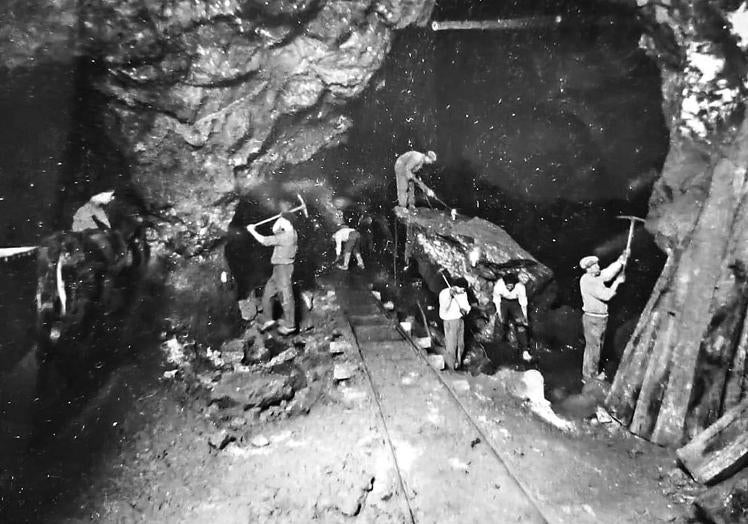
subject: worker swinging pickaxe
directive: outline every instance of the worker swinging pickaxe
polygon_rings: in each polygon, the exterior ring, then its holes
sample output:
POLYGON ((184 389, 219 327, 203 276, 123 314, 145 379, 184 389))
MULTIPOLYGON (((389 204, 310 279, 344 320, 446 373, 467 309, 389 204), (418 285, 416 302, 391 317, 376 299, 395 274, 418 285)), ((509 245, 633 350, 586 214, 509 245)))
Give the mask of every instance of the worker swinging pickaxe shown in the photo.
POLYGON ((628 215, 622 215, 617 217, 617 218, 631 221, 630 223, 629 229, 625 251, 626 255, 623 262, 621 270, 621 274, 622 280, 625 279, 625 271, 626 267, 631 251, 631 246, 634 232, 635 224, 637 221, 645 224, 645 220, 639 217, 628 215))

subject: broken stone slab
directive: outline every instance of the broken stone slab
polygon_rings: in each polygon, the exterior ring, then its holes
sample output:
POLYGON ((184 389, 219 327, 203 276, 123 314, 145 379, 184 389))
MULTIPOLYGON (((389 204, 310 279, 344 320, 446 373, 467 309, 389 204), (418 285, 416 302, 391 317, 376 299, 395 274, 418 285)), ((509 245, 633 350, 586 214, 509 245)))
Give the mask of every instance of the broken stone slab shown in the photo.
POLYGON ((278 354, 265 364, 266 367, 273 367, 288 362, 292 360, 298 356, 298 351, 293 347, 291 347, 278 354))
POLYGON ((293 398, 286 407, 286 412, 290 415, 308 414, 312 407, 319 398, 320 394, 319 388, 307 387, 300 390, 296 391, 293 398))
POLYGON ((242 319, 246 321, 251 321, 255 319, 258 313, 258 307, 255 299, 251 298, 239 300, 238 305, 242 319))
POLYGON ((445 360, 443 355, 437 354, 431 354, 427 356, 428 363, 433 367, 438 370, 445 370, 445 360))
POLYGON ((538 418, 564 432, 574 431, 576 427, 572 422, 557 415, 553 410, 550 403, 544 396, 544 378, 538 370, 517 371, 509 369, 500 369, 492 378, 505 387, 509 395, 525 402, 527 406, 538 418))
POLYGON ((209 436, 208 440, 208 444, 213 448, 220 450, 224 448, 227 444, 236 439, 228 431, 224 430, 220 430, 209 436))
POLYGON ((291 376, 274 373, 225 373, 211 392, 210 399, 211 403, 215 402, 242 406, 245 410, 254 407, 262 408, 277 404, 284 400, 292 399, 293 393, 292 380, 291 376))
POLYGON ((254 436, 250 441, 250 444, 255 447, 259 448, 263 447, 267 447, 270 443, 269 439, 263 435, 259 434, 254 436))
POLYGON ((344 381, 350 379, 355 373, 357 369, 356 365, 348 363, 339 363, 335 364, 333 372, 333 380, 337 382, 344 381))
POLYGON ((336 355, 343 354, 347 352, 352 349, 350 343, 345 340, 332 340, 329 344, 329 354, 336 355))

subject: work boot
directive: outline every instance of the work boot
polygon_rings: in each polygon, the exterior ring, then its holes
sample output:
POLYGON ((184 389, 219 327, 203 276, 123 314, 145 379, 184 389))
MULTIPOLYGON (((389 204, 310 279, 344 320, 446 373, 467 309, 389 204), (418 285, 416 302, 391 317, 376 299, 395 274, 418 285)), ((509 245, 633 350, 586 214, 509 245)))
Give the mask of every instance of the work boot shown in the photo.
POLYGON ((265 322, 264 322, 260 328, 259 329, 260 332, 263 333, 272 327, 276 322, 273 320, 269 320, 265 322))
POLYGON ((278 333, 284 336, 289 335, 295 332, 296 330, 295 328, 286 326, 284 325, 280 325, 277 329, 278 333))

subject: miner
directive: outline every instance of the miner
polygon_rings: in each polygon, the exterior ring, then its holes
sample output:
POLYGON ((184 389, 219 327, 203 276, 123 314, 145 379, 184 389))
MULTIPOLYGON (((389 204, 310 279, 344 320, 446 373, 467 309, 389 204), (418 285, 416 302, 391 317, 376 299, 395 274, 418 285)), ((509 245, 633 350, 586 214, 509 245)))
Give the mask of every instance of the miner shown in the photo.
POLYGON ((395 168, 398 203, 399 206, 411 209, 415 208, 415 183, 419 186, 428 197, 435 197, 435 193, 418 178, 415 174, 426 164, 431 164, 435 162, 437 158, 435 152, 429 150, 426 154, 416 151, 409 151, 399 156, 395 163, 395 168))
POLYGON ((111 190, 94 195, 82 206, 76 211, 73 217, 72 231, 81 231, 89 229, 107 229, 112 228, 107 214, 106 207, 114 200, 114 191, 111 190))
MULTIPOLYGON (((470 306, 465 288, 461 285, 448 285, 439 293, 439 314, 443 322, 445 338, 446 354, 447 360, 451 360, 452 368, 455 370, 461 368, 465 344, 464 337, 464 322, 463 318, 470 310, 470 306)), ((460 284, 464 282, 457 282, 460 284)))
POLYGON ((532 359, 528 351, 528 302, 526 288, 516 274, 510 273, 497 280, 493 289, 493 301, 497 310, 496 325, 500 330, 500 336, 504 341, 508 337, 510 325, 514 324, 516 331, 519 348, 523 360, 528 361, 532 359))
POLYGON ((336 266, 340 269, 347 270, 349 266, 351 255, 354 255, 360 268, 365 269, 364 262, 360 251, 361 235, 357 230, 347 226, 342 226, 332 236, 335 244, 336 256, 336 262, 340 259, 342 252, 343 262, 336 266))
POLYGON ((264 321, 261 327, 261 331, 265 331, 275 324, 273 317, 273 300, 276 295, 280 295, 283 312, 283 316, 279 323, 278 332, 284 336, 295 332, 295 306, 292 285, 292 279, 294 267, 294 261, 297 250, 297 234, 291 222, 284 215, 274 222, 272 229, 273 235, 267 236, 257 233, 255 225, 249 225, 247 229, 258 242, 265 246, 275 246, 271 257, 272 273, 265 286, 262 298, 263 315, 264 321))
POLYGON ((585 343, 582 372, 582 380, 585 382, 598 376, 601 350, 604 341, 608 318, 608 303, 617 292, 619 286, 626 279, 622 270, 630 253, 625 250, 617 260, 601 271, 598 256, 586 256, 580 260, 579 265, 585 272, 580 281, 580 288, 583 304, 583 324, 585 343), (611 286, 605 285, 612 280, 611 286))

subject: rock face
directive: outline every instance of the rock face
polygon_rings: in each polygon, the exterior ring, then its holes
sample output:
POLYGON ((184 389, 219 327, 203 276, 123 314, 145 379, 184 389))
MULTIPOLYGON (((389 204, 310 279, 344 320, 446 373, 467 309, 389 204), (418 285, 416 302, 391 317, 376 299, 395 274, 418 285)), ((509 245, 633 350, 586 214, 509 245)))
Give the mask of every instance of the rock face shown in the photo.
MULTIPOLYGON (((216 2, 186 0, 151 2, 108 0, 81 11, 82 26, 100 51, 108 73, 97 86, 110 97, 111 124, 132 162, 134 180, 151 202, 174 206, 180 216, 194 220, 193 232, 209 224, 199 222, 208 210, 194 203, 210 204, 233 192, 246 193, 284 164, 294 164, 307 160, 321 148, 338 145, 353 122, 345 115, 344 102, 360 93, 384 60, 395 29, 427 20, 434 1, 410 1, 330 0, 319 2, 300 0, 269 2, 231 0, 216 2)), ((225 227, 227 215, 211 215, 207 221, 225 227)))
POLYGON ((748 124, 745 114, 745 95, 748 85, 748 8, 745 3, 714 4, 676 1, 665 4, 641 1, 653 24, 644 42, 662 67, 664 110, 671 131, 671 149, 650 202, 649 227, 670 257, 625 351, 607 403, 633 432, 664 445, 678 445, 697 433, 746 396, 746 270, 748 259, 746 196, 748 190, 748 124))

